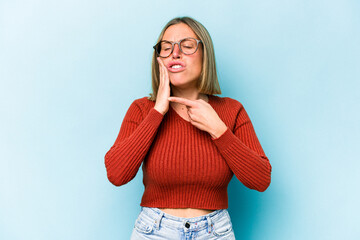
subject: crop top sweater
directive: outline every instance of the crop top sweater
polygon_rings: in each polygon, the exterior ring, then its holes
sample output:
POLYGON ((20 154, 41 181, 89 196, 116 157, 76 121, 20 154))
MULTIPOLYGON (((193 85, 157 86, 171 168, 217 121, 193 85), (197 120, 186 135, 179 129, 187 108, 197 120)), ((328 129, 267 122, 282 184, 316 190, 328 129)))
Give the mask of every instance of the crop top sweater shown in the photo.
POLYGON ((168 111, 164 116, 154 108, 155 102, 145 97, 135 100, 129 108, 123 120, 117 139, 105 156, 105 165, 109 181, 117 186, 124 185, 133 179, 137 173, 142 163, 144 191, 140 205, 145 207, 172 208, 228 209, 227 187, 233 175, 248 188, 264 192, 270 184, 271 176, 271 166, 257 138, 251 122, 242 104, 236 100, 226 97, 208 95, 210 104, 217 113, 222 121, 226 124, 227 130, 219 137, 215 139, 208 133, 197 128, 188 121, 184 119, 170 106, 168 111))

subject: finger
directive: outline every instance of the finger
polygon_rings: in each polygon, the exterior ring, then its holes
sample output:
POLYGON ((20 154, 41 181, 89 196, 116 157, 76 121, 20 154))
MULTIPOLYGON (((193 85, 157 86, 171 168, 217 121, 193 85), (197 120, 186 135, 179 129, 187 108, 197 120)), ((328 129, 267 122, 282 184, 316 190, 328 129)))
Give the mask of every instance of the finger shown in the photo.
POLYGON ((196 119, 197 119, 195 114, 194 114, 190 111, 188 110, 187 112, 190 119, 194 121, 196 121, 196 119))
POLYGON ((191 120, 190 123, 197 128, 204 131, 205 129, 203 125, 201 123, 191 120))
POLYGON ((169 84, 169 74, 168 70, 163 63, 164 75, 166 84, 169 84))
POLYGON ((163 64, 160 58, 158 56, 157 60, 159 65, 159 71, 161 71, 162 73, 163 69, 163 64))
POLYGON ((168 70, 167 69, 164 64, 159 57, 157 59, 159 63, 159 67, 162 74, 161 77, 162 75, 162 79, 164 83, 164 84, 168 84, 169 82, 168 70))
POLYGON ((207 102, 203 99, 199 99, 196 101, 207 104, 209 103, 207 102))
POLYGON ((199 122, 199 120, 198 116, 189 112, 188 111, 188 115, 190 119, 194 122, 199 122))
POLYGON ((197 104, 193 101, 188 99, 177 97, 169 97, 168 100, 173 102, 177 102, 178 103, 183 104, 190 107, 193 107, 197 104))
POLYGON ((161 65, 162 61, 161 61, 160 57, 157 57, 158 64, 161 65))
POLYGON ((160 85, 163 85, 164 79, 164 69, 163 69, 161 60, 158 58, 156 59, 158 59, 159 67, 160 81, 160 85))
POLYGON ((164 68, 165 68, 165 66, 161 59, 158 57, 157 59, 160 66, 164 68))

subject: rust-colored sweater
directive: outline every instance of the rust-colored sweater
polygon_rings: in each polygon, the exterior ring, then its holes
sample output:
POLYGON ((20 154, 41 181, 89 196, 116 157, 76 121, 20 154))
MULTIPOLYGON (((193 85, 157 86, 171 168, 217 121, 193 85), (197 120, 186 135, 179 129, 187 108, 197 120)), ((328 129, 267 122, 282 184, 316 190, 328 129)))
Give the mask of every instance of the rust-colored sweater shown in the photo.
POLYGON ((135 177, 141 164, 143 163, 143 181, 145 189, 140 206, 163 208, 182 208, 223 209, 228 208, 227 188, 233 174, 247 187, 260 191, 265 191, 270 184, 271 176, 271 166, 257 138, 251 122, 244 108, 241 103, 231 98, 209 95, 209 103, 217 113, 228 128, 219 138, 213 139, 210 134, 197 128, 183 118, 170 106, 168 111, 164 116, 154 108, 155 102, 149 100, 145 97, 135 100, 128 109, 121 126, 117 139, 105 156, 105 164, 108 178, 114 185, 119 186, 127 183, 135 177))

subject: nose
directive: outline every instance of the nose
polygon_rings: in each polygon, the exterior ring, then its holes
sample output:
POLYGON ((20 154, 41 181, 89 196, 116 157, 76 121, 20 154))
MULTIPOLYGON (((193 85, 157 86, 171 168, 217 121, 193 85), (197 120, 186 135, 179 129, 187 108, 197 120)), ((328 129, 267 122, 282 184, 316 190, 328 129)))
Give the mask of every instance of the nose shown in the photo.
POLYGON ((175 60, 175 58, 180 58, 181 52, 179 46, 179 45, 177 42, 174 46, 173 53, 172 51, 172 56, 175 60))

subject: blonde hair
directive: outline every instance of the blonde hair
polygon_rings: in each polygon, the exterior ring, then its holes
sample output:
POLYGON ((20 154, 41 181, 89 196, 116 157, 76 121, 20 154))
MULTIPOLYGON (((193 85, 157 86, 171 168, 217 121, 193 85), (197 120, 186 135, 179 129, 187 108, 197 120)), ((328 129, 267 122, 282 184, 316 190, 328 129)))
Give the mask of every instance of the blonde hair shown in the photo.
MULTIPOLYGON (((181 23, 184 23, 190 27, 198 38, 202 41, 203 49, 203 59, 201 75, 199 80, 197 86, 200 91, 200 93, 212 95, 215 94, 221 94, 221 91, 217 76, 215 58, 214 49, 212 41, 210 35, 204 26, 200 23, 194 19, 189 17, 179 17, 173 19, 168 22, 162 30, 157 41, 158 42, 162 40, 164 34, 168 27, 181 23)), ((159 66, 156 58, 157 58, 156 52, 154 51, 152 59, 152 89, 153 91, 148 98, 150 100, 155 101, 157 96, 158 88, 160 83, 160 79, 159 66)))

